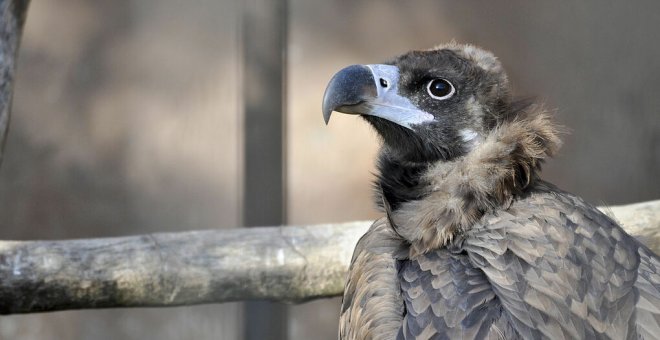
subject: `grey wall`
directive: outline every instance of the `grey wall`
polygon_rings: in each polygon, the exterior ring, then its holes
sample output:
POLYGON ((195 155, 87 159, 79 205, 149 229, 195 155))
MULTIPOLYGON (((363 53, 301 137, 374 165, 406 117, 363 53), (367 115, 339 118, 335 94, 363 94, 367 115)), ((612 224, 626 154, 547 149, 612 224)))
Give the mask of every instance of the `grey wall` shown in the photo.
MULTIPOLYGON (((0 239, 43 239, 108 236, 161 231, 233 227, 239 224, 241 118, 238 114, 238 28, 239 2, 226 0, 182 2, 171 0, 112 1, 40 0, 31 4, 21 51, 11 130, 0 175, 0 239)), ((334 72, 349 64, 378 62, 411 49, 427 48, 452 39, 473 43, 496 52, 507 69, 518 94, 536 95, 557 111, 558 120, 572 130, 559 157, 546 165, 545 178, 596 203, 623 203, 660 198, 660 95, 660 47, 655 44, 660 27, 660 3, 653 1, 563 3, 521 0, 508 2, 291 0, 288 87, 288 215, 290 224, 311 223, 376 218, 370 199, 370 183, 377 143, 375 134, 356 117, 336 116, 327 128, 321 120, 320 105, 325 85, 334 72)), ((240 339, 242 310, 239 303, 166 309, 132 309, 60 312, 36 315, 0 317, 0 339, 240 339)), ((291 339, 334 339, 339 299, 329 299, 290 308, 291 339)))

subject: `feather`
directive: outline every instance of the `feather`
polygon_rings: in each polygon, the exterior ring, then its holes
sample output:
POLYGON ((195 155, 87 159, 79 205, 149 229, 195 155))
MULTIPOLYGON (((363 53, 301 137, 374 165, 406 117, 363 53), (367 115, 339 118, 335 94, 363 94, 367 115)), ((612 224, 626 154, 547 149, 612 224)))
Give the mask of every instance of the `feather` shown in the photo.
POLYGON ((538 174, 543 160, 555 154, 560 144, 558 128, 541 108, 535 107, 534 113, 527 113, 527 117, 506 122, 493 129, 481 144, 465 156, 450 162, 438 162, 423 175, 423 182, 427 182, 433 188, 431 193, 422 199, 404 202, 398 210, 391 214, 391 218, 399 233, 411 243, 411 257, 439 248, 447 244, 458 234, 466 231, 487 212, 507 205, 516 195, 520 195, 534 182, 538 180, 538 174))

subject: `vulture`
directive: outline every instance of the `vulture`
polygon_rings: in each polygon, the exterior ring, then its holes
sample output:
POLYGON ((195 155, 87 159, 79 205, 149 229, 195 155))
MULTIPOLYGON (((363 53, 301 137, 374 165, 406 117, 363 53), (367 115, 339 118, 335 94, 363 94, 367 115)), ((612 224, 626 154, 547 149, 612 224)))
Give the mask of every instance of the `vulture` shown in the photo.
POLYGON ((375 129, 383 143, 376 162, 375 199, 383 214, 359 240, 352 256, 340 313, 339 339, 660 339, 660 257, 623 230, 617 222, 577 196, 560 189, 539 177, 542 163, 559 151, 561 130, 543 105, 530 100, 513 100, 504 67, 492 53, 471 45, 449 43, 429 50, 411 51, 382 64, 348 66, 334 75, 325 91, 322 108, 326 125, 333 111, 359 115, 375 129))

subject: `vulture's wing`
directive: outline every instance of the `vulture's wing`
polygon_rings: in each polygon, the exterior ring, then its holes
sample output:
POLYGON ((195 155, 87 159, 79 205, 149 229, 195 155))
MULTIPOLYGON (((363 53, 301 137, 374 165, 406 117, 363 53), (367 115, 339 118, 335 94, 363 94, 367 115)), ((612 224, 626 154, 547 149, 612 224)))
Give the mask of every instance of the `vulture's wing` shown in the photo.
POLYGON ((656 339, 660 338, 660 259, 650 250, 643 246, 639 248, 640 263, 637 280, 635 285, 639 293, 639 298, 636 307, 636 321, 638 334, 644 339, 656 339))
POLYGON ((608 217, 579 198, 552 188, 546 188, 514 203, 508 210, 488 215, 470 231, 463 246, 470 255, 470 261, 484 272, 501 304, 506 315, 517 332, 525 338, 573 339, 594 338, 627 339, 636 338, 637 331, 658 337, 659 306, 658 301, 658 258, 649 252, 608 217))
POLYGON ((400 255, 407 247, 384 219, 377 221, 359 242, 355 250, 345 291, 340 320, 340 339, 478 339, 482 338, 571 339, 594 338, 627 339, 660 339, 660 261, 658 257, 626 233, 611 219, 579 198, 552 188, 546 188, 514 203, 508 209, 487 215, 456 244, 412 259, 400 255))
POLYGON ((513 339, 517 336, 502 317, 501 307, 485 274, 471 264, 468 255, 462 252, 444 248, 418 257, 414 259, 401 262, 400 281, 406 308, 406 313, 399 339, 513 339))
POLYGON ((344 340, 365 339, 394 339, 401 325, 404 307, 397 273, 397 257, 405 248, 405 244, 389 225, 384 217, 375 222, 368 231, 359 241, 354 251, 344 292, 340 317, 340 323, 339 338, 344 340))

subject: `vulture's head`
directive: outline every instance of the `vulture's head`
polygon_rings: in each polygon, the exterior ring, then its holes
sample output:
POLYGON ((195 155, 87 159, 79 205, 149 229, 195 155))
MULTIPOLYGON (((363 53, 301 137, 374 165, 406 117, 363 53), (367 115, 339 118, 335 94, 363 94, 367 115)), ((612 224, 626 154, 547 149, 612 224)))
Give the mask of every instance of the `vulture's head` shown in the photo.
POLYGON ((509 108, 509 87, 506 75, 499 62, 493 54, 473 46, 452 43, 428 51, 412 51, 384 64, 358 65, 348 66, 334 75, 327 87, 323 101, 323 114, 327 124, 333 111, 350 114, 359 114, 372 125, 383 139, 384 147, 390 157, 409 162, 429 162, 451 159, 469 152, 502 117, 509 108))
POLYGON ((382 138, 383 145, 377 165, 378 172, 375 184, 376 203, 385 209, 390 223, 412 246, 411 254, 424 253, 447 244, 459 233, 464 232, 487 211, 508 204, 514 197, 534 188, 542 162, 556 153, 560 143, 558 129, 542 106, 526 101, 512 101, 506 74, 494 55, 474 46, 451 43, 432 50, 410 52, 384 64, 355 65, 344 68, 331 79, 324 96, 323 112, 326 123, 333 111, 350 114, 359 114, 371 124, 382 138))

